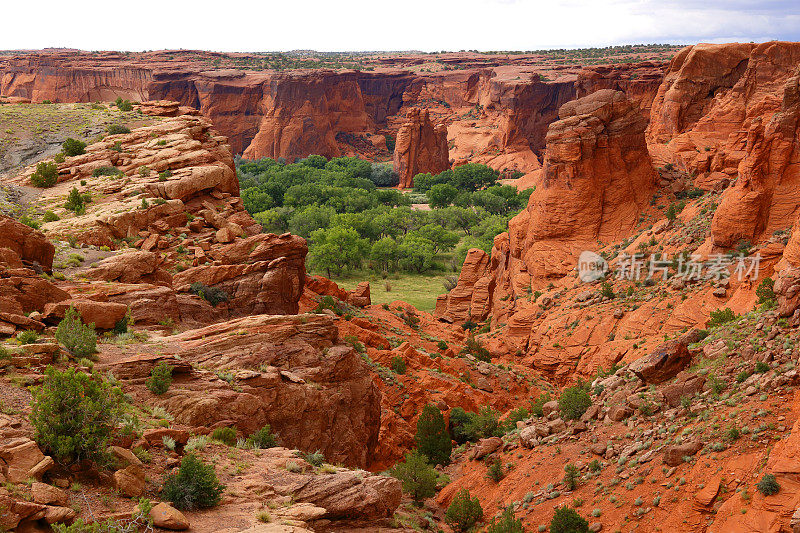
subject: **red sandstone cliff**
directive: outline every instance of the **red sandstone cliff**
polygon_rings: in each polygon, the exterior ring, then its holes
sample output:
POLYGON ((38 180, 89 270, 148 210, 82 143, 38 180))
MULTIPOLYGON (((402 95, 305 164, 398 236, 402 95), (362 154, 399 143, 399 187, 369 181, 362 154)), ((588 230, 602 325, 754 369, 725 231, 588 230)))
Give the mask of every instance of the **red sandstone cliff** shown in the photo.
POLYGON ((400 128, 397 135, 394 156, 394 169, 400 177, 399 188, 403 189, 413 187, 413 177, 419 173, 425 173, 438 174, 449 168, 447 137, 447 127, 443 124, 434 125, 431 121, 427 110, 421 112, 418 108, 411 108, 408 113, 407 121, 400 128))

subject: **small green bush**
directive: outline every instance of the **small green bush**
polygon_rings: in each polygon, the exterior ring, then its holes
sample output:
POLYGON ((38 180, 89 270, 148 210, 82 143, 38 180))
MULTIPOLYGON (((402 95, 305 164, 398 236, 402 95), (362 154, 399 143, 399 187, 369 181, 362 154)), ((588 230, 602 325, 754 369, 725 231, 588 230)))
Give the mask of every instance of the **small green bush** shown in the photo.
POLYGON ((556 509, 553 519, 550 524, 550 533, 588 533, 589 529, 589 525, 587 521, 580 516, 574 509, 567 507, 560 507, 556 509))
POLYGON ((42 449, 61 462, 79 461, 86 459, 96 460, 103 457, 120 412, 122 394, 118 388, 113 387, 96 373, 88 375, 70 368, 62 372, 48 366, 42 385, 33 389, 33 401, 30 419, 35 430, 34 439, 42 449))
POLYGON ((262 449, 271 448, 277 446, 277 437, 271 430, 271 426, 268 424, 248 437, 247 442, 250 445, 255 448, 262 449))
POLYGON ((487 528, 485 533, 526 533, 521 520, 515 518, 514 511, 512 506, 508 506, 504 510, 500 517, 494 518, 487 528))
POLYGON ((607 281, 602 283, 599 293, 604 297, 611 299, 615 298, 615 294, 612 285, 607 281))
POLYGON ((110 135, 127 134, 131 132, 131 131, 128 127, 116 124, 112 124, 107 127, 107 130, 110 135))
POLYGON ((90 357, 96 353, 96 336, 94 324, 85 325, 82 321, 78 312, 72 306, 65 312, 65 317, 58 325, 55 337, 74 357, 90 357))
POLYGON ((18 333, 16 337, 17 341, 20 345, 33 344, 37 342, 39 338, 39 334, 34 330, 26 330, 18 333))
POLYGON ((64 141, 62 145, 62 149, 63 153, 67 156, 74 156, 81 155, 85 153, 86 143, 72 138, 69 138, 64 141))
POLYGON ((324 455, 321 451, 317 450, 316 452, 300 452, 301 457, 308 463, 315 467, 319 467, 323 465, 325 461, 324 455))
POLYGON ((780 490, 780 486, 777 481, 773 474, 765 474, 762 478, 757 484, 757 488, 763 495, 768 496, 778 493, 780 490))
POLYGON ((763 374, 769 371, 770 370, 770 366, 766 363, 762 361, 758 361, 756 364, 754 369, 755 373, 763 374))
POLYGON ((82 215, 86 213, 85 199, 74 186, 69 194, 67 200, 64 205, 64 208, 70 211, 73 211, 77 215, 82 215))
POLYGON ((220 501, 225 487, 219 483, 213 465, 207 465, 190 452, 183 458, 178 472, 168 477, 165 482, 162 491, 162 497, 173 504, 178 510, 189 510, 210 508, 216 506, 220 501))
POLYGON ((427 457, 416 449, 407 453, 403 462, 397 464, 392 468, 391 473, 394 477, 401 481, 403 490, 418 504, 421 504, 423 500, 434 495, 436 489, 437 473, 428 463, 427 457))
POLYGON ((548 392, 543 392, 538 395, 536 401, 532 405, 531 410, 531 414, 538 417, 543 417, 543 405, 553 400, 551 396, 548 392))
POLYGON ((465 344, 460 353, 460 355, 471 355, 480 361, 487 362, 491 362, 491 355, 488 349, 485 348, 475 337, 470 335, 466 340, 465 344))
POLYGON ((575 420, 580 418, 592 404, 588 385, 583 382, 579 382, 578 384, 563 391, 558 401, 560 410, 563 417, 570 420, 575 420))
POLYGON ((147 379, 146 384, 147 387, 153 394, 160 395, 164 394, 169 388, 172 382, 172 375, 173 367, 167 363, 162 361, 155 365, 151 371, 150 378, 147 379))
POLYGON ((391 361, 390 366, 391 370, 398 374, 404 374, 407 368, 406 362, 402 357, 398 356, 394 356, 391 361))
POLYGON ((208 286, 199 282, 193 282, 190 286, 190 292, 191 292, 215 307, 220 303, 229 301, 230 299, 229 295, 224 290, 214 287, 208 286))
POLYGON ((52 211, 49 210, 44 213, 43 217, 43 221, 46 223, 60 220, 60 217, 57 215, 52 211))
POLYGON ((31 182, 35 187, 44 188, 48 188, 54 186, 58 179, 58 168, 55 162, 41 162, 37 164, 36 170, 30 177, 31 182))
POLYGON ((462 489, 453 499, 445 514, 445 522, 457 533, 465 533, 471 530, 483 517, 483 510, 477 497, 472 498, 466 489, 462 489))
POLYGON ((579 470, 574 464, 570 463, 570 464, 565 465, 564 469, 565 473, 563 481, 568 490, 574 491, 578 484, 579 474, 579 470))
POLYGON ((93 170, 92 177, 114 176, 118 176, 124 173, 117 168, 113 166, 102 166, 93 170))
POLYGON ((774 291, 774 280, 769 277, 763 279, 759 285, 756 290, 756 295, 758 298, 758 303, 761 304, 767 303, 774 302, 776 298, 774 291))
POLYGON ((223 443, 229 446, 232 446, 236 444, 237 440, 236 429, 229 427, 222 427, 214 429, 211 435, 212 439, 223 443))
POLYGON ((707 324, 708 327, 715 327, 720 326, 731 321, 735 320, 737 316, 731 309, 726 307, 727 308, 711 311, 710 318, 707 324))
POLYGON ((499 458, 495 458, 491 463, 487 470, 487 477, 496 483, 502 480, 505 476, 505 471, 502 462, 499 458))

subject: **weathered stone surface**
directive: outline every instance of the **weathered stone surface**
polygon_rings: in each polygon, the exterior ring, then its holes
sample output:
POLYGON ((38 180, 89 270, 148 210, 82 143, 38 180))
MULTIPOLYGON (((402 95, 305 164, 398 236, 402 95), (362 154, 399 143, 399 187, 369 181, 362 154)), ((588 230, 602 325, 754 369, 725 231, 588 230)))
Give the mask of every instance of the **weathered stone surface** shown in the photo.
POLYGON ((166 503, 162 502, 155 505, 151 510, 149 515, 152 520, 154 525, 161 528, 171 530, 186 530, 190 528, 190 523, 184 514, 166 503))
POLYGON ((428 111, 415 108, 410 108, 408 112, 407 121, 402 124, 397 134, 394 155, 394 169, 398 174, 400 178, 399 188, 403 189, 413 187, 413 177, 419 173, 430 173, 436 175, 449 168, 447 133, 447 128, 445 124, 432 124, 428 111))

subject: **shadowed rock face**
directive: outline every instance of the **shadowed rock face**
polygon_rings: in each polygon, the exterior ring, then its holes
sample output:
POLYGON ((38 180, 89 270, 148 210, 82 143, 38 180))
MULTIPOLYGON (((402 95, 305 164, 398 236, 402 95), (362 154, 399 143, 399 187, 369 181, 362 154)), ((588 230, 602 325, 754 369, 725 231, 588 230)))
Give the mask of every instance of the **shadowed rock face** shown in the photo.
POLYGON ((401 127, 397 136, 394 157, 394 169, 400 177, 399 189, 413 187, 413 177, 419 173, 430 173, 436 175, 449 168, 449 164, 447 140, 447 127, 443 124, 433 124, 430 119, 428 111, 421 111, 417 108, 410 108, 408 115, 408 119, 401 127))

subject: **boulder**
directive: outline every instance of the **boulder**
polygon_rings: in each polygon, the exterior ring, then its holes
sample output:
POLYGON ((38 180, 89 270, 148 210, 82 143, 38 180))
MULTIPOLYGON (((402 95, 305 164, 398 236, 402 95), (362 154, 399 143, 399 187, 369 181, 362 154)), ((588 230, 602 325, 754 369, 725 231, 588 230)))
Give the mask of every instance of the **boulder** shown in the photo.
POLYGON ((40 232, 7 216, 0 214, 0 248, 6 248, 14 251, 21 260, 29 264, 37 264, 47 272, 51 272, 55 249, 54 245, 40 232))
POLYGON ((657 384, 665 382, 675 376, 689 364, 692 356, 688 349, 688 345, 699 340, 699 335, 696 329, 679 338, 668 341, 661 344, 650 354, 635 361, 629 366, 629 370, 647 384, 657 384))
POLYGON ((490 437, 488 438, 480 439, 473 450, 471 458, 475 460, 480 460, 500 449, 503 443, 502 439, 498 437, 490 437))
POLYGON ((678 466, 684 463, 684 457, 693 456, 702 449, 703 445, 701 442, 691 442, 678 445, 664 446, 663 457, 663 463, 669 466, 678 466))
POLYGON ((170 530, 187 530, 191 526, 184 514, 166 503, 162 502, 154 505, 149 514, 150 518, 153 520, 153 524, 157 527, 170 530))

